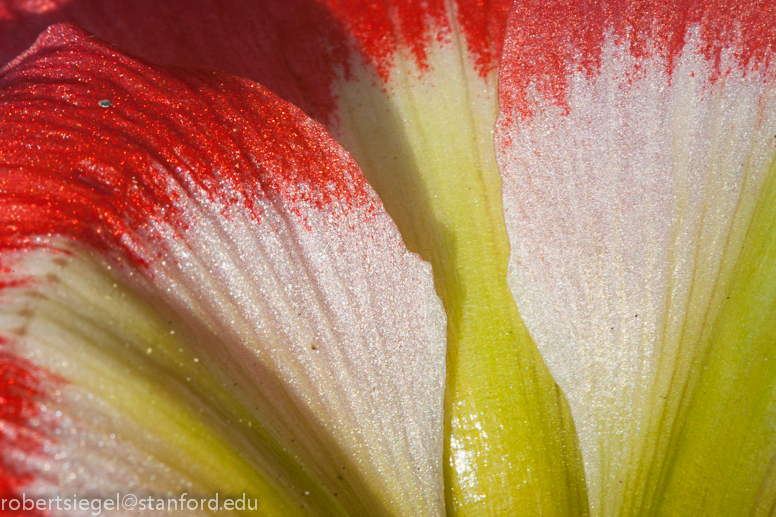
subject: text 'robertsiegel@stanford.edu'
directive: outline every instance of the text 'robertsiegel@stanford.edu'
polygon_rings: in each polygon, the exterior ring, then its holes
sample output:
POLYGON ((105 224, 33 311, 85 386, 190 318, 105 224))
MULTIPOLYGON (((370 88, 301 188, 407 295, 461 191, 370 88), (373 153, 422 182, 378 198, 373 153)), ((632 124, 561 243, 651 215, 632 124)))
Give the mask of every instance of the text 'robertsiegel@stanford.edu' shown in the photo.
POLYGON ((221 497, 217 494, 211 496, 201 497, 184 493, 179 496, 155 496, 117 493, 109 496, 83 496, 76 494, 47 496, 21 494, 15 497, 0 498, 0 516, 4 512, 28 512, 56 514, 58 512, 87 512, 94 516, 116 511, 123 512, 190 511, 233 511, 256 510, 260 507, 258 500, 249 498, 245 494, 235 497, 221 497))

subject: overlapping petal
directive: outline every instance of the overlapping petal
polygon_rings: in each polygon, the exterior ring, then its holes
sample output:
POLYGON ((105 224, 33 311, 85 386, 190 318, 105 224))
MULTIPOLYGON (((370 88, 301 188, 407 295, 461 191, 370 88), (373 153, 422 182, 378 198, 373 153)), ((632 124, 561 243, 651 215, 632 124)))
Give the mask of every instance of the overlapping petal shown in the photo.
MULTIPOLYGON (((593 514, 712 515, 771 511, 774 497, 773 379, 773 248, 774 10, 772 3, 545 2, 517 1, 512 15, 500 88, 499 158, 504 176, 504 211, 492 140, 496 111, 495 79, 506 13, 513 2, 369 1, 157 2, 0 0, 0 45, 9 60, 49 23, 72 20, 121 47, 162 64, 205 65, 257 80, 319 120, 354 155, 396 221, 408 246, 431 262, 448 317, 447 509, 457 514, 583 515, 588 506, 583 475, 587 475, 593 514), (547 363, 571 402, 571 413, 518 316, 513 295, 547 363), (572 415, 578 428, 586 465, 582 473, 572 415), (692 497, 724 485, 724 495, 692 497)), ((300 503, 323 512, 441 512, 434 426, 439 426, 440 379, 417 374, 429 364, 441 373, 441 339, 426 322, 440 320, 426 283, 419 292, 400 286, 424 284, 378 203, 341 151, 337 162, 351 173, 344 178, 287 159, 300 147, 297 130, 274 125, 275 115, 253 111, 255 91, 239 81, 201 72, 153 83, 93 61, 89 71, 123 87, 110 95, 91 90, 79 136, 90 134, 113 109, 125 119, 111 132, 148 124, 141 148, 174 150, 138 160, 135 138, 92 142, 86 162, 57 138, 61 127, 44 129, 61 152, 58 168, 83 172, 65 195, 45 173, 37 187, 10 173, 13 231, 0 235, 6 247, 26 250, 8 256, 5 321, 13 336, 0 365, 18 385, 0 384, 0 396, 25 401, 5 412, 9 450, 5 491, 30 483, 62 422, 42 419, 46 394, 77 377, 82 395, 100 393, 114 411, 108 419, 90 403, 65 402, 97 422, 152 423, 154 439, 129 443, 139 451, 155 450, 168 491, 216 490, 225 479, 277 505, 264 511, 285 514, 300 503), (184 432, 179 421, 197 430, 182 449, 194 453, 205 440, 221 443, 214 472, 239 472, 232 476, 203 476, 196 462, 153 446, 184 432), (134 365, 135 391, 176 417, 170 421, 105 387, 121 360, 134 365), (211 120, 207 106, 179 104, 193 89, 232 115, 211 120), (379 346, 385 326, 400 340, 427 344, 411 351, 379 346), (379 249, 394 249, 386 267, 363 247, 372 238, 379 249), (244 118, 273 121, 244 142, 244 118), (265 168, 256 188, 239 179, 258 162, 265 168), (228 102, 208 93, 223 81, 236 88, 228 102), (56 349, 64 346, 82 360, 66 369, 56 349), (364 353, 326 355, 333 342, 364 353), (133 176, 135 170, 156 170, 159 162, 170 175, 133 176), (341 473, 328 467, 363 455, 341 473), (157 125, 171 122, 175 130, 158 136, 157 125), (133 314, 124 325, 110 315, 133 314)), ((53 82, 49 111, 71 110, 68 87, 53 82)), ((320 128, 305 121, 306 140, 330 141, 320 128)), ((28 91, 46 90, 48 77, 35 76, 28 91)), ((73 436, 98 436, 102 430, 75 426, 73 436)), ((37 136, 21 154, 36 156, 37 136)), ((30 142, 21 128, 8 141, 30 142)))
POLYGON ((503 174, 505 215, 511 244, 510 285, 525 321, 569 402, 580 437, 593 512, 599 515, 742 515, 773 503, 771 484, 774 447, 772 369, 764 362, 773 353, 773 277, 772 186, 776 153, 776 9, 772 2, 687 2, 677 6, 654 2, 524 2, 517 3, 510 20, 500 80, 501 113, 497 130, 497 150, 503 174), (721 463, 724 447, 741 451, 742 457, 721 463), (749 401, 736 412, 742 391, 749 401), (748 403, 760 409, 742 409, 748 403))
POLYGON ((124 48, 159 63, 209 65, 255 79, 326 124, 329 130, 357 160, 399 227, 406 244, 434 265, 436 286, 448 314, 448 351, 447 455, 448 503, 466 515, 512 512, 583 513, 587 506, 573 425, 565 402, 524 327, 506 284, 508 249, 492 135, 496 114, 496 75, 506 17, 513 1, 319 1, 306 0, 220 3, 205 1, 159 2, 58 1, 34 14, 23 1, 5 0, 6 17, 13 20, 11 41, 20 41, 54 21, 69 20, 124 48))
POLYGON ((332 126, 332 133, 352 152, 393 217, 411 249, 415 249, 434 266, 437 289, 448 313, 448 464, 448 505, 459 515, 584 515, 588 507, 574 428, 563 396, 550 376, 522 322, 505 283, 508 249, 501 206, 500 179, 494 158, 492 132, 496 115, 496 70, 501 30, 495 30, 506 10, 502 2, 486 3, 475 9, 467 2, 459 2, 428 12, 412 4, 428 22, 421 39, 403 29, 403 2, 389 2, 387 19, 395 29, 386 35, 368 31, 364 35, 356 22, 348 19, 368 66, 355 67, 337 83, 339 124, 332 126), (464 20, 492 9, 487 37, 479 40, 464 20), (368 42, 387 40, 388 57, 374 56, 368 42), (483 48, 491 49, 483 66, 483 48))
POLYGON ((444 369, 444 314, 432 288, 429 268, 405 249, 396 229, 350 157, 315 122, 256 84, 217 72, 161 69, 135 60, 72 27, 58 25, 4 70, 1 80, 2 231, 4 368, 14 380, 36 375, 57 380, 29 383, 34 407, 3 417, 7 432, 42 433, 35 451, 21 445, 2 457, 5 470, 14 470, 13 485, 44 491, 56 486, 103 490, 118 486, 154 487, 166 493, 222 491, 257 495, 266 514, 288 515, 292 512, 404 515, 444 513, 441 466, 444 369))

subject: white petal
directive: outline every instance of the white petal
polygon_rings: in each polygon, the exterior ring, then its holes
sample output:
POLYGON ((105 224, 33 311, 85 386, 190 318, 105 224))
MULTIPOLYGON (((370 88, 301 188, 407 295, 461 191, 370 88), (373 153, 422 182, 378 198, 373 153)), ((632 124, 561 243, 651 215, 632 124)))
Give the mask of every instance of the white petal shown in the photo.
POLYGON ((525 119, 521 113, 504 114, 498 134, 498 151, 504 179, 503 196, 511 249, 509 281, 520 312, 554 376, 568 398, 579 435, 594 514, 616 515, 627 492, 638 494, 646 488, 635 464, 649 460, 659 445, 656 430, 675 414, 681 395, 665 406, 669 393, 680 394, 695 361, 704 354, 698 342, 722 304, 721 294, 740 250, 760 186, 773 159, 776 130, 776 88, 768 79, 772 71, 742 67, 731 49, 724 49, 719 69, 703 56, 699 32, 693 27, 671 73, 656 51, 645 58, 635 56, 611 32, 605 37, 599 69, 590 74, 580 69, 568 75, 568 110, 528 89, 534 116, 525 119))

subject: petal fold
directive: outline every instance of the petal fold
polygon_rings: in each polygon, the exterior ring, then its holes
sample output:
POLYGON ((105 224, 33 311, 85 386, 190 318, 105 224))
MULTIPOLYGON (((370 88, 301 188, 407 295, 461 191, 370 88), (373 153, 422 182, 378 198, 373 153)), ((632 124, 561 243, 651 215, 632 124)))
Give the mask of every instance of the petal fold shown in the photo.
POLYGON ((442 7, 435 2, 423 3, 388 2, 386 12, 372 15, 370 21, 394 28, 384 34, 371 27, 364 33, 357 14, 367 16, 364 5, 348 10, 335 9, 355 36, 358 51, 354 65, 336 82, 338 122, 331 131, 355 157, 398 225, 409 247, 433 264, 437 287, 448 314, 448 351, 447 417, 450 433, 447 451, 448 506, 458 515, 585 515, 587 504, 575 432, 566 403, 528 335, 505 282, 508 253, 492 134, 496 116, 496 74, 503 22, 509 2, 478 3, 458 1, 442 7), (407 11, 425 22, 422 32, 407 29, 407 11), (379 41, 385 54, 373 52, 374 41, 379 41))

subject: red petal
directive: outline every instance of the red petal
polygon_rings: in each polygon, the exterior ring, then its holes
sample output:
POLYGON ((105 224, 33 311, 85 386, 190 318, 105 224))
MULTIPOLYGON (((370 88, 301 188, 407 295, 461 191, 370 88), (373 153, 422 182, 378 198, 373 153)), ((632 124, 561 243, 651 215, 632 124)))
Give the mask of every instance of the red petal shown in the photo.
POLYGON ((33 47, 0 75, 0 190, 1 248, 32 246, 37 236, 62 235, 103 250, 125 250, 134 230, 155 221, 178 221, 171 183, 188 190, 205 190, 211 201, 246 204, 251 209, 254 197, 261 196, 287 204, 292 212, 299 202, 322 208, 333 200, 344 206, 371 204, 360 170, 319 125, 309 120, 304 114, 254 83, 215 72, 188 73, 177 69, 157 69, 130 58, 71 25, 54 27, 44 34, 33 47))
MULTIPOLYGON (((14 265, 0 280, 10 287, 21 278, 39 281, 40 291, 3 289, 0 298, 11 305, 9 317, 0 323, 10 333, 37 316, 35 306, 69 322, 102 307, 112 295, 68 297, 56 274, 65 270, 47 250, 82 257, 97 249, 98 266, 86 259, 71 293, 89 285, 110 286, 85 271, 117 266, 133 298, 161 296, 148 310, 175 313, 192 332, 209 338, 182 340, 170 349, 176 354, 191 346, 191 362, 212 370, 261 428, 275 429, 293 464, 304 461, 325 491, 332 487, 329 503, 362 513, 398 500, 407 515, 419 506, 442 512, 442 409, 444 370, 444 317, 428 266, 406 251, 396 229, 351 157, 316 122, 256 84, 218 72, 192 72, 154 67, 131 58, 70 25, 51 27, 32 48, 0 73, 0 259, 14 265), (42 253, 28 252, 33 247, 46 247, 42 253), (346 482, 343 466, 354 476, 346 482)), ((19 351, 89 393, 118 388, 95 380, 87 360, 80 364, 57 359, 59 351, 103 340, 46 326, 28 325, 19 351)), ((171 338, 163 330, 147 348, 140 338, 139 357, 121 378, 138 386, 131 372, 168 355, 158 352, 171 338)), ((190 387, 198 383, 174 362, 162 378, 190 387)), ((85 318, 84 328, 100 332, 121 325, 105 315, 85 318)), ((268 479, 291 470, 269 458, 268 479)), ((132 339, 117 339, 108 349, 122 351, 132 339)), ((227 427, 243 434, 243 420, 232 420, 227 427)), ((68 462, 58 462, 58 472, 67 472, 68 462)), ((143 417, 139 425, 153 425, 156 420, 143 417)), ((305 479, 289 489, 301 493, 305 479)), ((36 473, 36 487, 46 481, 36 473)))
MULTIPOLYGON (((384 81, 390 75, 394 54, 400 46, 407 48, 421 69, 428 66, 427 45, 435 37, 440 40, 451 34, 450 21, 447 16, 447 3, 443 0, 430 0, 423 2, 412 0, 374 1, 346 0, 342 1, 326 0, 332 13, 355 39, 361 52, 376 69, 384 81)), ((507 0, 498 0, 491 2, 483 2, 475 0, 457 0, 455 3, 457 30, 464 34, 469 51, 474 55, 478 71, 484 76, 493 68, 498 59, 506 18, 512 3, 507 0)))
MULTIPOLYGON (((696 383, 707 357, 727 353, 713 344, 729 288, 750 266, 739 262, 752 234, 752 225, 772 178, 776 128, 776 4, 771 1, 551 1, 516 2, 509 26, 499 83, 500 114, 495 133, 506 225, 510 241, 509 283, 521 315, 554 378, 569 401, 583 457, 591 513, 662 513, 674 471, 683 479, 705 479, 717 454, 691 456, 695 474, 677 467, 675 445, 689 436, 685 415, 702 398, 696 383)), ((747 463, 749 487, 757 487, 772 452, 764 452, 764 464, 747 463)), ((750 513, 742 495, 739 514, 750 513)))

